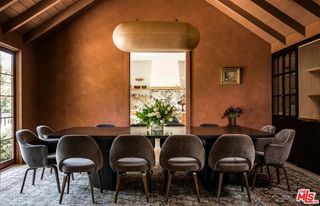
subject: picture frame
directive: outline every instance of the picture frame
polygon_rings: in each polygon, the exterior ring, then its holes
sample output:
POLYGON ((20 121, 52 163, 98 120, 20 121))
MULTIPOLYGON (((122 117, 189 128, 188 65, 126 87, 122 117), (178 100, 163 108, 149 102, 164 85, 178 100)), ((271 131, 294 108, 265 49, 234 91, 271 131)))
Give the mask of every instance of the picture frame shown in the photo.
POLYGON ((221 84, 224 85, 229 85, 240 84, 241 72, 241 68, 239 67, 224 67, 222 68, 221 69, 221 84))

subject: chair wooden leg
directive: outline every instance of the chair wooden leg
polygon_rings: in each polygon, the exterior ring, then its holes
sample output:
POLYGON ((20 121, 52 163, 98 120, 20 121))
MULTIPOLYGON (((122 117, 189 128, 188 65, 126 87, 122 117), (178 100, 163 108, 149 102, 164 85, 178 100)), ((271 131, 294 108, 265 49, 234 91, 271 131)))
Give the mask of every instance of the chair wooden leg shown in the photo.
POLYGON ((74 180, 74 175, 75 174, 71 173, 72 180, 74 180))
POLYGON ((52 167, 50 170, 50 174, 52 174, 52 167))
POLYGON ((59 194, 61 192, 60 189, 60 185, 58 171, 56 166, 52 166, 51 169, 52 170, 54 171, 56 182, 59 194))
POLYGON ((149 194, 148 189, 147 176, 146 172, 142 172, 142 177, 144 188, 145 193, 147 202, 149 202, 149 194))
POLYGON ((288 189, 288 191, 292 191, 291 190, 288 177, 287 171, 286 171, 285 167, 282 167, 282 168, 284 172, 285 177, 288 189))
POLYGON ((200 191, 198 183, 198 180, 197 173, 195 172, 192 173, 193 178, 196 191, 198 202, 200 202, 200 191))
POLYGON ((163 188, 162 193, 165 194, 167 181, 168 179, 168 171, 164 171, 164 177, 163 188))
POLYGON ((31 168, 28 168, 25 172, 22 184, 21 188, 20 193, 23 193, 23 191, 26 179, 27 175, 29 170, 31 170, 31 168))
POLYGON ((67 186, 67 194, 69 194, 70 180, 71 173, 68 173, 67 186))
POLYGON ((250 203, 251 201, 251 199, 249 185, 247 176, 247 172, 243 172, 243 179, 244 177, 245 186, 246 188, 249 201, 250 203))
POLYGON ((210 182, 209 184, 212 189, 213 189, 214 185, 213 186, 214 178, 214 171, 212 170, 211 169, 210 182))
POLYGON ((269 166, 266 166, 269 178, 271 179, 271 175, 269 166))
POLYGON ((148 185, 149 193, 152 193, 152 171, 148 171, 147 174, 148 185))
POLYGON ((62 202, 63 197, 66 184, 68 178, 68 174, 65 174, 64 177, 62 186, 62 190, 60 195, 59 204, 63 203, 62 202))
POLYGON ((38 169, 34 168, 33 170, 33 174, 32 185, 35 185, 36 171, 38 169))
POLYGON ((254 190, 255 186, 257 173, 258 167, 258 166, 257 164, 254 168, 254 175, 252 185, 252 192, 254 190))
POLYGON ((167 185, 168 183, 167 188, 165 202, 168 202, 168 198, 171 184, 172 180, 172 178, 174 174, 173 172, 168 171, 168 181, 167 185))
POLYGON ((219 202, 221 190, 222 185, 223 175, 225 173, 221 172, 219 173, 219 177, 218 192, 218 202, 219 202))
POLYGON ((98 171, 98 175, 99 179, 97 180, 99 180, 100 192, 103 193, 103 190, 101 182, 102 182, 101 179, 101 173, 102 172, 98 171))
POLYGON ((95 203, 94 196, 94 192, 92 182, 92 176, 90 172, 86 173, 88 174, 89 184, 91 191, 92 201, 94 205, 95 203))
POLYGON ((45 169, 45 167, 43 167, 41 176, 41 180, 43 180, 44 173, 45 169))
POLYGON ((121 178, 121 173, 119 172, 117 172, 116 188, 115 198, 114 203, 118 202, 117 201, 119 191, 121 178))
POLYGON ((244 186, 243 188, 244 182, 244 175, 242 173, 241 178, 241 192, 245 191, 244 190, 244 186))
POLYGON ((280 177, 279 168, 277 166, 276 170, 277 178, 277 182, 279 185, 280 181, 280 177))

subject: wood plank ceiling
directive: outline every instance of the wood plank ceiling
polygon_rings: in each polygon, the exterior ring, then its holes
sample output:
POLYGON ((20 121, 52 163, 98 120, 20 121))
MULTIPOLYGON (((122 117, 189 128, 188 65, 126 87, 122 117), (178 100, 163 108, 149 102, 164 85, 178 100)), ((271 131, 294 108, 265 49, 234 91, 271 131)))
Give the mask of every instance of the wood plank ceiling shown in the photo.
MULTIPOLYGON (((204 0, 247 28, 260 37, 271 44, 272 53, 304 39, 320 33, 320 0, 204 0)), ((22 34, 23 38, 26 43, 30 42, 46 33, 53 28, 92 3, 99 0, 0 0, 0 22, 3 33, 7 34, 11 32, 16 31, 22 34)))
POLYGON ((96 0, 0 0, 0 21, 2 32, 5 34, 16 31, 22 34, 25 43, 30 42, 44 34, 48 31, 77 13, 95 1, 96 0))
POLYGON ((205 0, 210 4, 230 17, 266 41, 270 43, 272 52, 274 52, 298 42, 302 40, 320 33, 320 0, 205 0))

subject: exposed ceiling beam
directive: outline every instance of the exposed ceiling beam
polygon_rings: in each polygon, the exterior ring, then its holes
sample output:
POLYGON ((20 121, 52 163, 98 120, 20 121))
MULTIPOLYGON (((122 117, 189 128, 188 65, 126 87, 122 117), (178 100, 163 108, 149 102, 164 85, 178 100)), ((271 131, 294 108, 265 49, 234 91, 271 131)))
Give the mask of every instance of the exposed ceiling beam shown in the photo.
POLYGON ((272 28, 266 24, 249 13, 248 12, 237 5, 229 0, 218 0, 219 2, 223 4, 227 7, 235 12, 249 21, 258 27, 284 44, 286 44, 286 39, 283 35, 272 28))
POLYGON ((318 4, 311 0, 292 0, 296 3, 316 16, 319 18, 320 18, 320 6, 318 4))
POLYGON ((0 3, 0 12, 3 10, 7 8, 18 1, 19 0, 1 0, 0 3))
POLYGON ((25 24, 41 14, 47 10, 62 1, 60 0, 44 0, 46 1, 41 1, 17 16, 15 18, 11 19, 2 26, 2 31, 5 33, 7 33, 15 30, 19 28, 25 24))
POLYGON ((284 23, 304 36, 305 36, 305 27, 297 21, 286 14, 265 0, 250 0, 252 1, 260 7, 272 15, 277 18, 284 23))
POLYGON ((56 26, 75 14, 95 1, 96 0, 80 0, 75 3, 58 14, 52 18, 48 20, 39 26, 31 30, 24 35, 23 36, 24 42, 27 43, 32 41, 44 34, 56 26))

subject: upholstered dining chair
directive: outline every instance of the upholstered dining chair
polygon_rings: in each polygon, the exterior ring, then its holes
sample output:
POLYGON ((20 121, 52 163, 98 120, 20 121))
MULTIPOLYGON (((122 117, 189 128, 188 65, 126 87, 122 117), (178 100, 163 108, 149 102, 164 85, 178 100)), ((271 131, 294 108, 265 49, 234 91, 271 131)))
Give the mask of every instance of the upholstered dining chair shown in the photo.
MULTIPOLYGON (((112 144, 110 151, 109 160, 110 165, 113 171, 117 172, 116 189, 114 202, 117 203, 118 193, 119 195, 121 176, 128 172, 141 172, 144 188, 145 193, 147 202, 149 202, 149 192, 148 186, 148 182, 151 183, 151 177, 152 169, 155 163, 155 156, 154 151, 152 145, 150 141, 147 137, 139 135, 121 135, 116 137, 112 144)), ((151 187, 150 183, 149 187, 151 187)))
POLYGON ((25 129, 21 129, 16 132, 16 137, 18 141, 23 160, 27 164, 29 168, 25 172, 20 193, 24 192, 23 191, 28 171, 33 170, 33 174, 32 185, 36 184, 35 183, 36 170, 39 168, 44 168, 46 167, 53 168, 55 175, 58 191, 60 194, 60 186, 57 167, 55 166, 56 162, 55 158, 55 154, 49 153, 56 149, 58 141, 56 140, 43 140, 38 138, 34 133, 29 130, 25 129))
MULTIPOLYGON (((255 152, 253 143, 251 139, 248 135, 238 134, 226 134, 219 137, 216 141, 212 147, 208 157, 208 161, 209 167, 213 170, 212 174, 214 174, 214 171, 219 172, 218 197, 219 202, 221 190, 223 177, 225 172, 231 172, 242 173, 242 182, 244 181, 246 188, 249 201, 251 202, 250 192, 249 187, 247 175, 248 171, 252 169, 254 165, 255 152)), ((213 175, 211 178, 211 182, 213 182, 213 175)))
POLYGON ((273 137, 271 143, 265 145, 264 148, 263 152, 256 151, 256 161, 255 159, 256 164, 254 170, 254 176, 252 186, 252 190, 254 190, 256 180, 257 172, 257 168, 262 165, 271 166, 276 168, 277 178, 278 183, 280 183, 280 176, 279 171, 280 167, 283 170, 285 177, 288 189, 290 192, 290 186, 288 177, 286 169, 284 166, 289 156, 296 132, 292 129, 283 129, 275 135, 274 139, 273 137))
POLYGON ((205 152, 200 138, 194 135, 174 135, 167 137, 162 147, 160 154, 160 165, 163 169, 165 175, 164 184, 164 190, 168 180, 165 200, 167 203, 171 184, 174 173, 180 171, 185 172, 189 172, 193 176, 198 202, 200 202, 200 191, 199 187, 198 182, 197 172, 202 170, 205 160, 205 152))
POLYGON ((100 124, 96 124, 95 127, 102 128, 111 128, 116 127, 116 125, 108 123, 98 123, 100 124))
POLYGON ((67 194, 69 193, 70 177, 72 173, 77 172, 87 172, 89 181, 89 185, 91 189, 91 194, 93 203, 95 203, 94 197, 94 193, 92 183, 92 172, 97 172, 99 177, 100 191, 102 194, 103 192, 101 185, 101 177, 100 170, 103 165, 103 158, 102 154, 98 145, 92 137, 84 135, 64 135, 59 141, 57 148, 57 152, 56 157, 59 170, 65 174, 63 180, 62 189, 60 197, 59 204, 61 204, 63 197, 66 184, 67 184, 67 194))
POLYGON ((199 125, 201 126, 199 127, 219 127, 219 125, 218 124, 210 123, 204 123, 199 125))
MULTIPOLYGON (((263 138, 257 138, 255 141, 255 148, 256 152, 263 152, 264 150, 264 146, 268 144, 272 143, 272 141, 273 137, 267 137, 263 138)), ((266 132, 270 134, 274 135, 276 130, 276 127, 272 125, 264 125, 260 130, 264 132, 266 132)), ((270 170, 268 166, 266 166, 269 178, 271 178, 271 175, 270 170)), ((262 175, 262 165, 260 165, 260 171, 262 175)))

